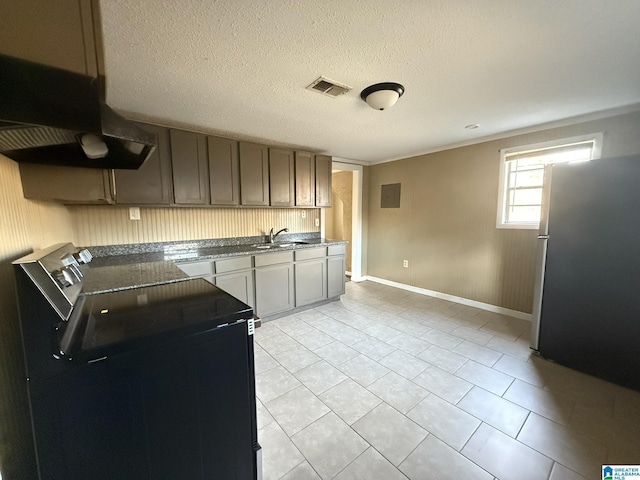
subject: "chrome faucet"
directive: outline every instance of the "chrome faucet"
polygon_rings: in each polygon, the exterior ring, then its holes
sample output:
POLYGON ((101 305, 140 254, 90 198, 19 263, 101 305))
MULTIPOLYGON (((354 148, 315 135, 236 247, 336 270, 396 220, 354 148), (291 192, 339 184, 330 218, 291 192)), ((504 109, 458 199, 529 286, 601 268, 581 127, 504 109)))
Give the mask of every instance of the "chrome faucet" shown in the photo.
POLYGON ((288 228, 285 227, 274 234, 274 228, 271 228, 270 232, 269 233, 269 243, 274 243, 275 240, 278 235, 283 232, 287 232, 289 231, 288 228))

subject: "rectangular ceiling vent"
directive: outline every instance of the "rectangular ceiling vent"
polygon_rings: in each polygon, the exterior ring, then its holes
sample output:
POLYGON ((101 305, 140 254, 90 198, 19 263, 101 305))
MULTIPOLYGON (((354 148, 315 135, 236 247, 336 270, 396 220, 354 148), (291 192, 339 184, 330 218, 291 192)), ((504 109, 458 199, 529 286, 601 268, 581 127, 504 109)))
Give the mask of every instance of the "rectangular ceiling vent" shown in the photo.
POLYGON ((306 88, 309 90, 315 91, 334 98, 350 91, 352 88, 343 84, 334 81, 323 77, 319 77, 306 88))

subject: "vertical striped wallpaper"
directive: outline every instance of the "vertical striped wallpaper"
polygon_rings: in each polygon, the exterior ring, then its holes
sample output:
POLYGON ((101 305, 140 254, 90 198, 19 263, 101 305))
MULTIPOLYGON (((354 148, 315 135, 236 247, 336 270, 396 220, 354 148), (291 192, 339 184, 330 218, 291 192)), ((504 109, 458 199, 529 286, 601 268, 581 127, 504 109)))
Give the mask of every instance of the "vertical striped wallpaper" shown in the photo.
POLYGON ((272 227, 278 229, 287 227, 291 233, 319 232, 321 227, 315 227, 315 220, 320 218, 320 209, 280 209, 200 208, 140 208, 140 221, 129 221, 129 207, 99 206, 68 206, 72 218, 75 232, 75 241, 76 245, 89 246, 174 241, 266 235, 272 227))
POLYGON ((23 197, 18 164, 0 154, 0 342, 0 470, 2 478, 34 478, 35 472, 29 469, 35 467, 30 434, 26 388, 24 381, 24 363, 18 318, 14 276, 12 261, 36 249, 60 242, 73 240, 73 229, 70 215, 64 206, 26 200, 23 197))

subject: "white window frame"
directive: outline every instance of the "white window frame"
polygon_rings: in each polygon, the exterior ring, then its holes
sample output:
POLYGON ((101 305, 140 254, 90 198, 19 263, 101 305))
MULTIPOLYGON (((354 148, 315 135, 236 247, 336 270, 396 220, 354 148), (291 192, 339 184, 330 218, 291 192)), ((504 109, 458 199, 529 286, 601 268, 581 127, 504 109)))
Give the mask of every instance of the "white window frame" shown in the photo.
POLYGON ((594 146, 592 152, 592 160, 601 158, 603 135, 602 131, 595 133, 543 142, 532 144, 506 148, 500 150, 499 194, 498 199, 496 223, 496 227, 502 229, 532 229, 537 230, 539 227, 539 221, 535 222, 528 222, 508 223, 504 222, 504 210, 507 200, 507 175, 506 156, 516 153, 522 153, 530 151, 590 141, 594 141, 594 146))

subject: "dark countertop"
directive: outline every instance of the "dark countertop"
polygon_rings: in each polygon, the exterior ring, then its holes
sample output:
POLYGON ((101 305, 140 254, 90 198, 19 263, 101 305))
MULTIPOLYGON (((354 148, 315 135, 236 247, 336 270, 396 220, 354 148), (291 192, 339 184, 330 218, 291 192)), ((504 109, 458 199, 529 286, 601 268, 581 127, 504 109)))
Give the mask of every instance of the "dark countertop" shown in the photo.
POLYGON ((132 262, 124 264, 99 266, 99 262, 92 262, 89 272, 83 282, 82 293, 87 295, 117 291, 169 283, 184 281, 190 278, 171 261, 147 261, 145 262, 132 262))
POLYGON ((90 271, 84 281, 83 294, 97 294, 188 280, 189 278, 176 264, 237 256, 267 254, 275 252, 335 245, 345 245, 347 241, 325 239, 319 238, 305 239, 304 243, 292 243, 286 240, 276 242, 272 248, 262 249, 255 246, 263 244, 249 244, 218 246, 211 246, 194 242, 186 243, 187 248, 180 248, 181 245, 169 245, 162 251, 104 256, 94 258, 90 265, 90 271))

